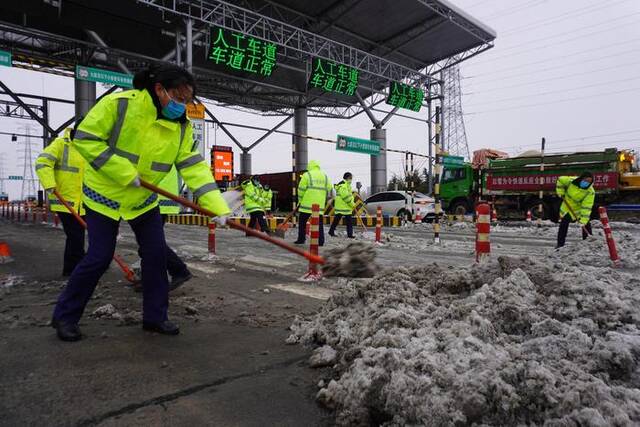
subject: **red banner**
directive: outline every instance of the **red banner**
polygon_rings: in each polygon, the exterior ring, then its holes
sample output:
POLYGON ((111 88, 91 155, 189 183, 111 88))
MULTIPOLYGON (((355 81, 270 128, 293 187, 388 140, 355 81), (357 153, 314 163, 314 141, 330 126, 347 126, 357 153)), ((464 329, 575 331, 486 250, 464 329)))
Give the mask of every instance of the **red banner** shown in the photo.
MULTIPOLYGON (((564 175, 534 175, 518 176, 513 175, 505 176, 495 176, 488 174, 486 180, 486 185, 488 190, 530 191, 539 191, 541 187, 545 190, 555 190, 556 182, 559 176, 564 175), (542 176, 544 177, 544 183, 540 182, 542 176)), ((617 188, 618 182, 618 173, 614 172, 596 172, 594 175, 594 186, 596 190, 603 189, 613 189, 617 188)))

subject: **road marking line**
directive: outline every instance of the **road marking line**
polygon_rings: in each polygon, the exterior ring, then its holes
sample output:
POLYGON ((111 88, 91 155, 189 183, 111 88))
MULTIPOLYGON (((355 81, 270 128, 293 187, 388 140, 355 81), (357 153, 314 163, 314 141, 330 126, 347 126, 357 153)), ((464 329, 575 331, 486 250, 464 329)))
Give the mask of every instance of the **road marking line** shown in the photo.
POLYGON ((295 263, 288 261, 281 261, 274 259, 270 258, 266 258, 250 255, 245 255, 239 259, 246 261, 271 267, 285 267, 290 266, 295 263))

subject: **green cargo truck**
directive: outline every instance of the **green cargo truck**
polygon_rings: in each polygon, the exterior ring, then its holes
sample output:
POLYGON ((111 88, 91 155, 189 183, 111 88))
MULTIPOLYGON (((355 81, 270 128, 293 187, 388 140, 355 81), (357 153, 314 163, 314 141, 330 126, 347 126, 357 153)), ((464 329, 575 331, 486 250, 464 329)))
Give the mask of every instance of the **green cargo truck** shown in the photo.
POLYGON ((440 191, 445 211, 457 215, 470 212, 477 200, 485 200, 493 203, 500 217, 524 218, 529 209, 535 218, 539 201, 539 191, 543 189, 543 219, 557 220, 558 211, 560 200, 556 197, 555 188, 557 177, 566 175, 575 176, 586 170, 594 174, 594 185, 597 197, 595 206, 616 203, 640 203, 640 175, 634 168, 634 152, 617 150, 612 148, 599 152, 587 152, 564 154, 548 154, 542 158, 538 155, 489 160, 485 163, 474 168, 469 162, 461 165, 448 165, 445 158, 440 191), (544 162, 544 173, 539 169, 544 162))

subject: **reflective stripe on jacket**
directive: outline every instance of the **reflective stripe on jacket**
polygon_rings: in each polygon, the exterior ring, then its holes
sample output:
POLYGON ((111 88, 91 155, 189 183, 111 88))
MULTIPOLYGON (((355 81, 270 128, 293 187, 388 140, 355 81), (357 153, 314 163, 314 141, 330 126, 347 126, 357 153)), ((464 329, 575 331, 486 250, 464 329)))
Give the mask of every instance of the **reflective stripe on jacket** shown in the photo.
POLYGON ((335 185, 336 196, 335 199, 335 213, 345 215, 351 215, 355 206, 354 199, 351 187, 350 182, 346 181, 342 181, 335 185))
POLYGON ((313 160, 309 162, 308 171, 302 175, 298 188, 299 211, 305 213, 311 213, 313 204, 318 204, 321 213, 325 210, 327 196, 332 190, 332 186, 327 176, 320 168, 319 162, 313 160))
POLYGON ((261 196, 261 190, 252 183, 249 179, 241 184, 243 190, 244 198, 244 208, 247 213, 260 212, 264 211, 263 203, 264 204, 263 200, 261 196))
POLYGON ((225 215, 230 212, 203 158, 194 148, 191 122, 181 123, 160 118, 150 94, 145 90, 130 90, 105 96, 87 114, 78 127, 72 144, 89 164, 84 177, 83 202, 92 209, 115 220, 122 218, 126 220, 132 219, 158 206, 158 195, 144 188, 136 188, 129 186, 136 176, 153 184, 158 185, 174 165, 201 205, 219 215, 225 215))
POLYGON ((267 190, 263 190, 262 195, 263 203, 263 207, 265 211, 270 211, 272 207, 272 205, 273 193, 271 189, 267 190))
POLYGON ((568 213, 573 220, 577 220, 576 216, 579 216, 579 222, 584 225, 588 223, 591 215, 595 197, 595 191, 592 184, 584 190, 572 182, 578 177, 572 176, 562 176, 558 178, 556 185, 556 192, 563 200, 560 207, 560 216, 562 219, 568 213))
MULTIPOLYGON (((66 129, 63 137, 54 139, 43 151, 36 160, 35 165, 36 172, 44 189, 55 188, 72 207, 83 216, 85 212, 82 203, 82 185, 85 166, 85 160, 72 146, 70 138, 70 129, 66 129)), ((54 194, 49 194, 49 203, 51 211, 68 212, 67 208, 63 205, 54 194)))

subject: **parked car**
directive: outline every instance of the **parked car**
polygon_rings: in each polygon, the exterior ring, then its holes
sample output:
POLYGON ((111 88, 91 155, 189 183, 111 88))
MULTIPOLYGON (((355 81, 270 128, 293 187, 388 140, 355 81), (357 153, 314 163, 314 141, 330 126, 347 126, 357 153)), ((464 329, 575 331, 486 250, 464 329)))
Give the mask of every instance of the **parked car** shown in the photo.
MULTIPOLYGON (((377 211, 377 207, 381 205, 383 215, 397 216, 407 220, 412 220, 411 207, 411 193, 403 191, 386 191, 372 195, 364 201, 368 214, 375 216, 377 211)), ((423 222, 431 222, 435 216, 435 208, 434 199, 422 193, 415 192, 414 207, 416 214, 419 214, 423 222)))

